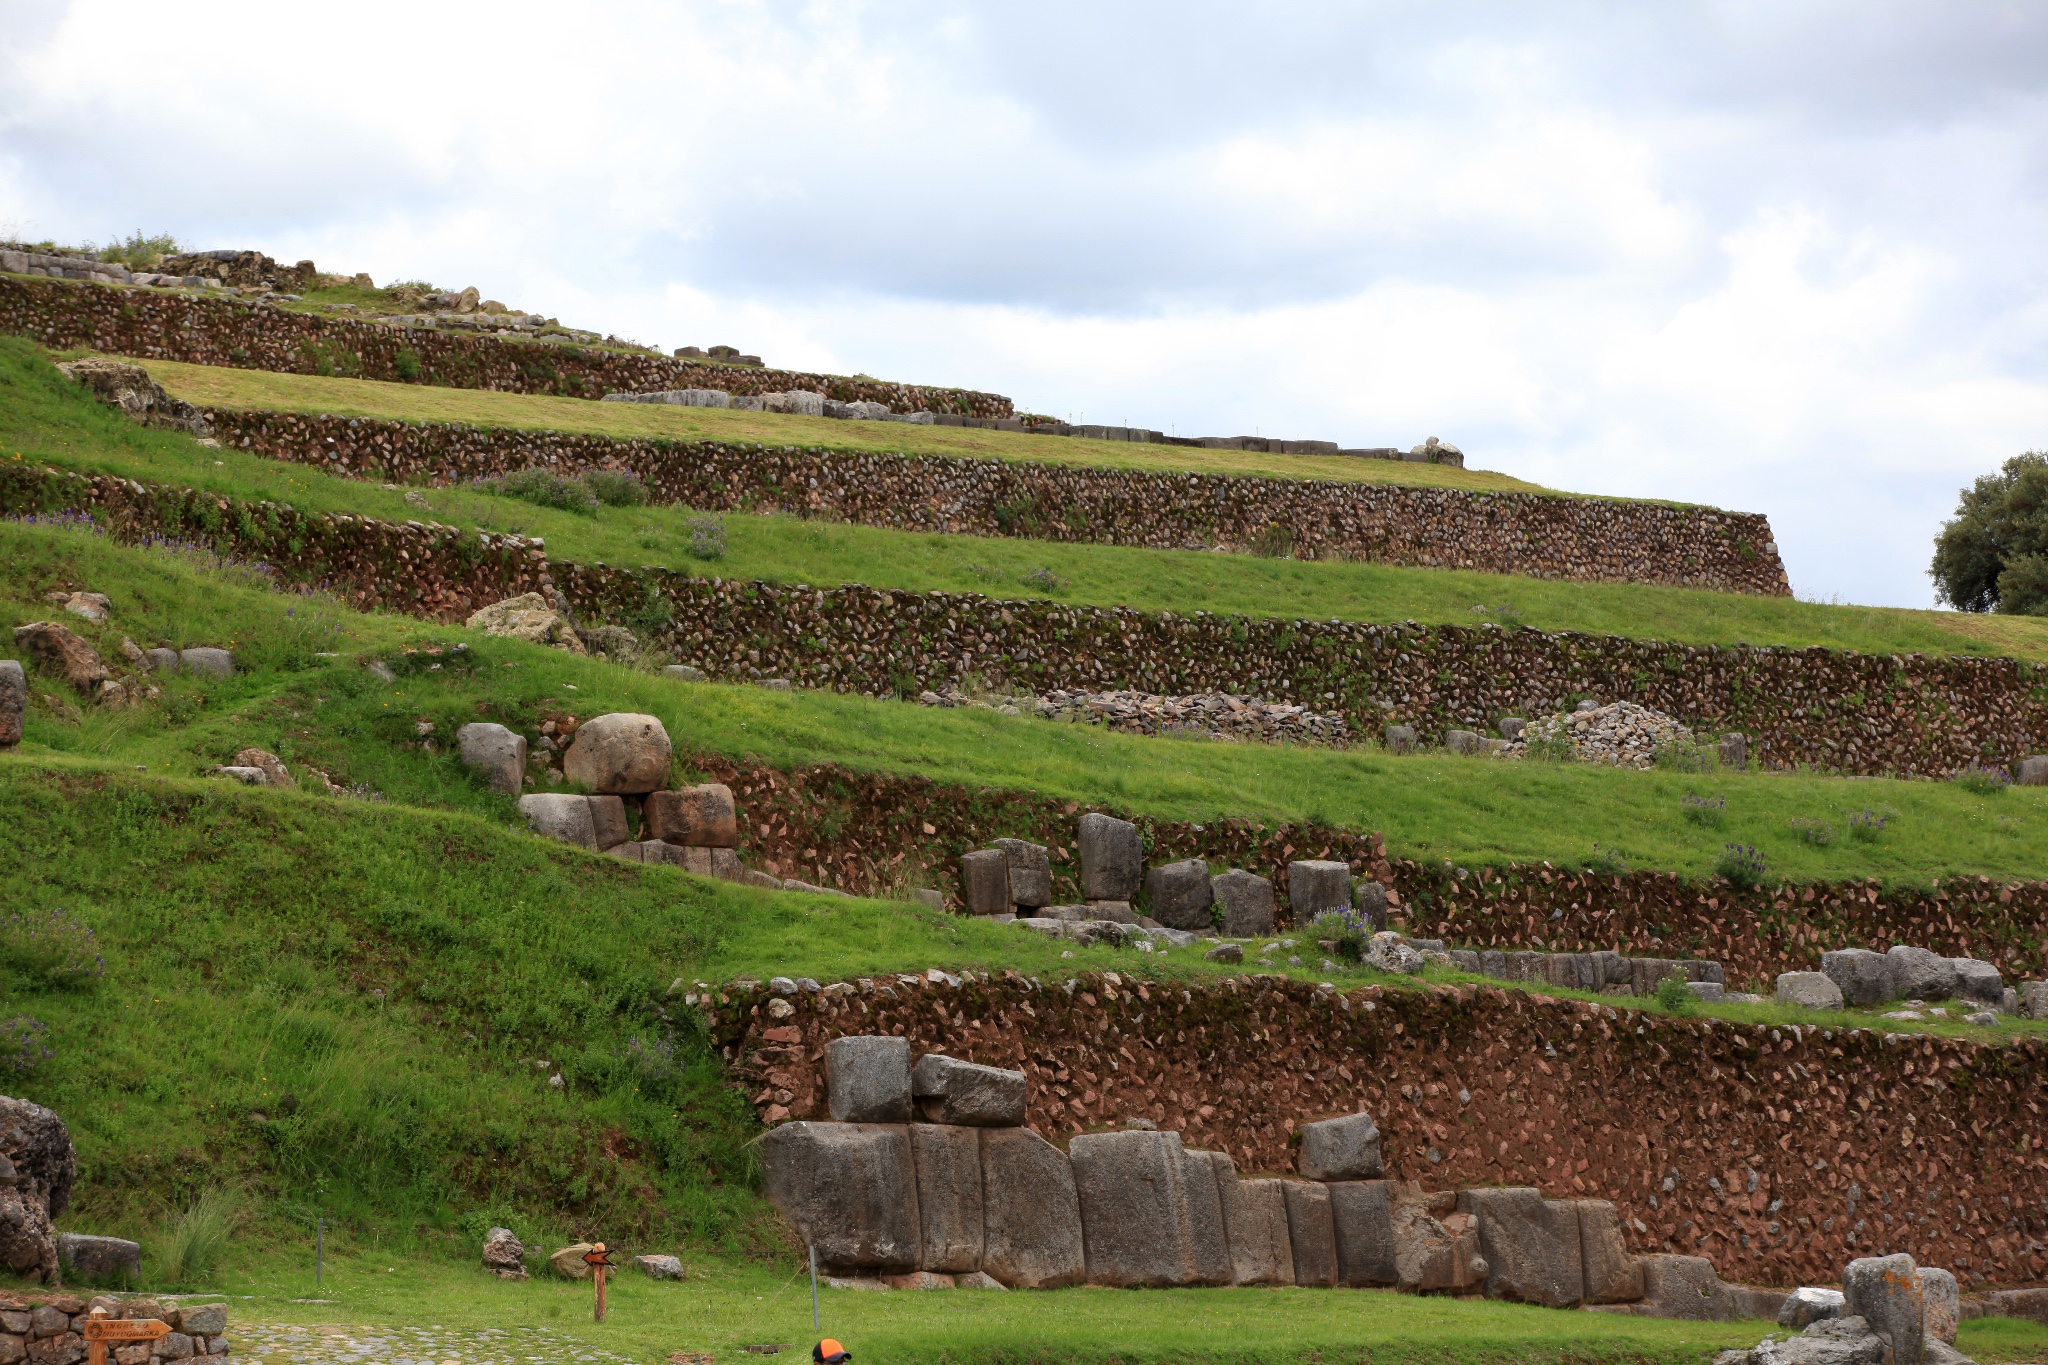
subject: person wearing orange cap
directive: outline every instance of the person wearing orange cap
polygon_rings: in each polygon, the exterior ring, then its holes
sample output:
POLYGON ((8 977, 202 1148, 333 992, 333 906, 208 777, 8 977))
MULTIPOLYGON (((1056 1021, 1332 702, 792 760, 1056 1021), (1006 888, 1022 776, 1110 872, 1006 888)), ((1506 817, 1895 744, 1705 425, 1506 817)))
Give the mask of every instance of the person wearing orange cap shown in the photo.
POLYGON ((815 1345, 813 1351, 813 1360, 819 1365, 842 1365, 851 1360, 851 1353, 839 1342, 830 1338, 822 1340, 815 1345))

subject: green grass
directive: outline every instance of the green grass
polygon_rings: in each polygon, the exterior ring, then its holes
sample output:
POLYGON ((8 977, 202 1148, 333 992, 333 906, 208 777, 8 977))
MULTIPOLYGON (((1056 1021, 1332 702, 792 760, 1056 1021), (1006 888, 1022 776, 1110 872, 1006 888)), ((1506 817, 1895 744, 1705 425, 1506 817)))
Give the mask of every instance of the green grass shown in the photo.
POLYGON ((1964 1355, 1982 1365, 2003 1365, 2007 1362, 2027 1362, 2048 1360, 2048 1327, 2028 1320, 2011 1318, 1994 1318, 1965 1321, 1959 1324, 1957 1347, 1964 1355))
POLYGON ((590 433, 618 437, 741 442, 1000 459, 1103 468, 1189 472, 1497 491, 1553 492, 1508 475, 1436 465, 1330 456, 1287 455, 1041 436, 972 428, 857 422, 745 411, 618 403, 270 372, 140 360, 173 395, 207 406, 274 410, 590 433))
POLYGON ((1552 583, 1529 578, 1339 562, 1311 562, 961 536, 926 535, 784 517, 725 516, 729 552, 714 563, 689 557, 686 508, 604 508, 594 518, 464 489, 416 489, 424 509, 396 491, 230 450, 209 450, 178 434, 138 428, 57 377, 26 343, 0 337, 0 458, 8 455, 210 489, 236 498, 274 498, 308 510, 346 511, 400 520, 429 516, 455 525, 544 536, 556 558, 623 564, 652 563, 735 578, 816 584, 855 583, 1162 610, 1369 621, 1411 620, 1469 625, 1486 621, 1701 644, 1817 645, 1875 653, 2002 654, 2048 663, 2048 623, 2038 619, 1823 605, 1776 598, 1633 585, 1552 583), (1043 571, 1065 581, 1054 592, 1026 579, 1043 571))

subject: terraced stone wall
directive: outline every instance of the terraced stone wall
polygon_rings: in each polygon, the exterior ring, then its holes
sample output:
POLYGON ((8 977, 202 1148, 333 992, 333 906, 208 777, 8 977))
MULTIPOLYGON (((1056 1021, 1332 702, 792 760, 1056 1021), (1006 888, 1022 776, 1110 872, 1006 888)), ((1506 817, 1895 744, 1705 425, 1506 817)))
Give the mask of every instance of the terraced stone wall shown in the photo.
POLYGON ((925 1051, 1026 1071, 1031 1125, 1053 1140, 1138 1117, 1181 1131, 1189 1145, 1228 1152, 1242 1173, 1292 1171, 1294 1131, 1303 1121, 1364 1109, 1382 1126, 1388 1177, 1442 1187, 1537 1185, 1549 1197, 1611 1199, 1620 1211, 1634 1251, 1710 1255, 1724 1280, 1782 1286, 1834 1283, 1848 1258, 1899 1251, 1954 1271, 1967 1289, 2048 1277, 2048 1167, 2037 1138, 2048 1050, 2040 1040, 2004 1045, 1848 1031, 1791 1030, 1628 1011, 1491 987, 1328 991, 1266 975, 1195 989, 1108 973, 1084 974, 1072 992, 1005 973, 997 980, 883 979, 891 994, 797 995, 778 1021, 758 988, 707 997, 715 1032, 763 1119, 824 1117, 823 1045, 838 1035, 895 1033, 925 1051))
POLYGON ((608 393, 716 386, 741 395, 807 389, 844 401, 880 401, 896 409, 998 418, 1012 415, 1011 401, 1000 395, 790 371, 696 363, 679 359, 520 340, 451 335, 429 328, 408 328, 304 313, 226 299, 62 280, 0 277, 0 331, 24 335, 52 349, 89 348, 110 354, 199 364, 597 399, 608 393))
POLYGON ((1174 549, 1248 549, 1283 542, 1295 556, 1471 570, 1575 581, 1635 582, 1787 596, 1790 588, 1766 517, 1701 507, 1513 493, 1067 466, 1047 463, 701 442, 617 439, 591 435, 218 409, 206 413, 220 438, 232 446, 345 474, 382 480, 460 483, 537 465, 570 472, 593 467, 629 468, 640 476, 657 500, 713 511, 782 512, 909 530, 1174 549))
POLYGON ((1129 688, 1167 694, 1225 691, 1341 712, 1363 734, 1399 720, 1430 734, 1451 726, 1489 729, 1497 717, 1556 711, 1578 695, 1632 701, 1672 714, 1706 731, 1743 730, 1766 765, 1804 764, 1845 773, 1944 776, 1969 764, 2030 754, 2048 745, 2048 685, 2035 667, 2012 659, 1870 655, 1814 649, 1700 646, 1533 630, 1143 613, 1135 610, 849 586, 828 590, 551 561, 521 537, 458 533, 454 528, 319 516, 106 476, 66 476, 13 465, 0 478, 6 510, 93 508, 124 528, 214 538, 225 553, 270 561, 291 579, 344 587, 353 602, 452 621, 517 592, 548 590, 587 622, 642 619, 651 607, 671 613, 661 642, 714 677, 742 680, 779 677, 807 687, 880 695, 911 695, 973 676, 1010 688, 1129 688))

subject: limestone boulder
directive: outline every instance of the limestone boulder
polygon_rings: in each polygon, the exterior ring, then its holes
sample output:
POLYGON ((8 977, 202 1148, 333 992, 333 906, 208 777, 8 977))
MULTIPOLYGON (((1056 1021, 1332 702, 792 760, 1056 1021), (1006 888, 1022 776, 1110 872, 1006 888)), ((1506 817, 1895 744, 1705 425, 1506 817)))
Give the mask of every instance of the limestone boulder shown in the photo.
POLYGON ((1956 990, 1956 972, 1949 959, 1925 949, 1906 945, 1894 945, 1887 954, 1894 964, 1894 986, 1896 997, 1934 1001, 1945 1000, 1953 996, 1956 990))
POLYGON ((596 717, 580 725, 563 760, 563 771, 568 779, 600 794, 644 794, 665 787, 669 777, 672 751, 669 737, 659 718, 637 713, 613 713, 596 717))
POLYGON ((528 749, 526 737, 502 725, 485 722, 476 722, 461 726, 456 733, 462 763, 479 775, 492 792, 515 795, 521 792, 526 772, 528 749))
POLYGON ((1385 749, 1391 754, 1405 755, 1415 752, 1419 737, 1413 727, 1402 725, 1384 727, 1383 740, 1385 749))
POLYGON ((1369 1114, 1358 1113, 1352 1115, 1302 1124, 1299 1129, 1300 1147, 1296 1162, 1300 1174, 1311 1181, 1376 1180, 1384 1174, 1380 1132, 1369 1114))
POLYGON ((247 747, 237 753, 231 766, 253 768, 262 774, 262 785, 280 789, 293 789, 297 785, 286 766, 278 756, 258 748, 247 747))
POLYGON ((685 1269, 679 1258, 672 1255, 652 1254, 643 1254, 633 1256, 631 1264, 649 1278, 657 1280, 681 1280, 686 1278, 685 1269))
POLYGON ((196 647, 182 650, 178 654, 183 671, 199 678, 224 679, 234 676, 235 670, 231 653, 226 649, 214 647, 196 647))
POLYGON ((1235 1284, 1291 1285, 1295 1283, 1283 1185, 1279 1179, 1236 1179, 1233 1165, 1231 1180, 1218 1180, 1232 1260, 1235 1284))
POLYGON ((834 1120, 844 1123, 908 1123, 913 1115, 913 1092, 910 1044, 906 1038, 883 1035, 860 1035, 833 1039, 825 1048, 829 1114, 834 1120))
POLYGON ((89 694, 109 676, 102 659, 91 645, 66 627, 51 622, 32 622, 14 629, 15 646, 27 653, 39 671, 60 678, 81 694, 89 694))
POLYGON ((549 1255, 549 1265, 558 1276, 574 1280, 589 1279, 593 1270, 583 1258, 594 1249, 595 1243, 579 1242, 560 1248, 549 1255))
POLYGON ((991 845, 1004 852, 1008 861, 1010 899, 1016 907, 1034 909, 1050 905, 1052 898, 1049 850, 1046 846, 1015 838, 998 838, 991 845))
POLYGON ((1351 909, 1352 878, 1348 864, 1329 860, 1306 860, 1288 863, 1288 893, 1291 910, 1297 921, 1305 924, 1319 914, 1333 910, 1351 909))
POLYGON ((1458 1195, 1457 1211, 1477 1215, 1483 1256, 1488 1265, 1486 1296, 1548 1307, 1570 1307, 1583 1301, 1585 1281, 1576 1203, 1547 1200, 1536 1189, 1524 1188, 1468 1189, 1458 1195))
POLYGON ((1853 1007, 1877 1004, 1896 998, 1896 967, 1891 957, 1865 949, 1853 948, 1823 952, 1821 972, 1835 982, 1846 1004, 1853 1007))
POLYGON ((1619 1214, 1612 1202, 1597 1200, 1577 1200, 1585 1303, 1594 1304, 1634 1303, 1644 1296, 1642 1267, 1627 1249, 1619 1214))
POLYGON ((933 1052, 920 1058, 911 1072, 912 1095, 919 1113, 928 1123, 974 1127, 1021 1126, 1025 1121, 1027 1097, 1026 1077, 1023 1072, 972 1063, 933 1052))
POLYGON ((1483 1285, 1487 1268, 1479 1244, 1477 1219, 1472 1215, 1455 1212, 1455 1194, 1427 1195, 1414 1182, 1389 1182, 1392 1204, 1390 1214, 1395 1272, 1400 1290, 1411 1293, 1466 1290, 1483 1285))
POLYGON ((1029 1128, 988 1128, 973 1130, 981 1144, 984 1224, 983 1271, 1011 1288, 1056 1288, 1083 1282, 1087 1271, 1078 1193, 1068 1156, 1029 1128))
POLYGON ((1639 1257, 1644 1287, 1643 1312, 1651 1316, 1694 1321, 1722 1321, 1728 1318, 1727 1298, 1713 1263, 1709 1258, 1660 1253, 1639 1257))
POLYGON ((1751 1352, 1741 1353, 1749 1357, 1748 1365, 1879 1365, 1886 1359, 1884 1344, 1860 1317, 1839 1317, 1814 1323, 1795 1337, 1781 1343, 1767 1339, 1751 1352))
POLYGON ((59 1232, 55 1238, 60 1268, 72 1281, 90 1283, 133 1283, 141 1278, 141 1248, 138 1243, 115 1237, 59 1232))
POLYGON ((1190 1247, 1194 1271, 1194 1283, 1211 1286, 1227 1286, 1235 1282, 1235 1265, 1228 1239, 1228 1219, 1225 1211, 1226 1185, 1234 1192, 1238 1182, 1234 1165, 1224 1153, 1183 1149, 1183 1184, 1186 1191, 1190 1247))
POLYGON ((650 791, 644 803, 645 836, 678 846, 713 848, 733 848, 739 843, 736 804, 729 786, 721 783, 707 783, 680 789, 650 791))
POLYGON ((1116 1287, 1175 1287, 1200 1282, 1194 1251, 1182 1140, 1177 1132, 1125 1131, 1076 1135, 1067 1146, 1080 1204, 1088 1283, 1116 1287))
POLYGON ((1832 978, 1820 972, 1795 972, 1779 973, 1775 983, 1775 998, 1777 1002, 1816 1011, 1841 1010, 1844 1006, 1844 994, 1832 978))
POLYGON ((1281 1185, 1288 1220, 1290 1251, 1297 1286, 1334 1287, 1339 1283, 1339 1265, 1329 1186, 1321 1183, 1298 1180, 1281 1180, 1281 1185))
POLYGON ((1825 1287, 1800 1287, 1786 1296, 1777 1318, 1779 1326, 1796 1329, 1802 1329, 1814 1323, 1841 1316, 1845 1298, 1841 1290, 1825 1287))
POLYGON ((1376 929, 1383 929, 1387 927, 1389 902, 1387 887, 1378 881, 1370 880, 1360 880, 1353 887, 1353 908, 1367 924, 1376 929))
POLYGON ((1130 901, 1138 893, 1143 871, 1143 847, 1140 832, 1135 824, 1096 812, 1088 812, 1080 816, 1078 842, 1082 869, 1083 899, 1089 901, 1130 901))
POLYGON ((40 1206, 50 1221, 60 1218, 69 1207, 78 1165, 65 1123, 54 1111, 29 1101, 0 1095, 0 1155, 13 1170, 0 1170, 0 1181, 13 1180, 13 1186, 40 1206))
POLYGON ((850 1270, 910 1271, 917 1268, 923 1231, 909 1124, 796 1121, 782 1124, 755 1140, 768 1197, 806 1244, 816 1248, 821 1266, 839 1273, 850 1270))
POLYGON ((587 652, 569 620, 553 609, 539 593, 527 593, 483 607, 465 621, 468 627, 494 637, 515 639, 559 649, 581 656, 587 652))
POLYGON ((1192 858, 1151 868, 1145 875, 1145 890, 1152 918, 1167 928, 1206 932, 1212 928, 1211 908, 1214 898, 1209 869, 1204 861, 1192 858))
POLYGON ((1903 1253, 1852 1260, 1843 1272, 1844 1318, 1862 1318, 1890 1351, 1894 1365, 1921 1365, 1926 1319, 1923 1283, 1912 1258, 1903 1253))
POLYGON ((2048 1018, 2048 981, 2026 981, 2018 988, 2019 1011, 2024 1017, 2032 1019, 2048 1018))
POLYGON ((1952 1271, 1935 1267, 1918 1267, 1917 1272, 1921 1285, 1924 1321, 1924 1334, 1928 1339, 1954 1345, 1961 1313, 1960 1287, 1952 1271))
POLYGON ((496 1226, 487 1232, 481 1250, 482 1267, 503 1279, 527 1279, 528 1275, 525 1264, 525 1247, 510 1229, 496 1226))
POLYGON ((1392 1217, 1393 1207, 1390 1183, 1383 1180, 1337 1181, 1328 1184, 1340 1284, 1352 1287, 1392 1286, 1399 1282, 1392 1217))
POLYGON ((912 1123, 909 1127, 920 1225, 919 1269, 952 1275, 980 1269, 984 1239, 984 1202, 979 1134, 972 1129, 912 1123))
POLYGON ((1275 915, 1273 888, 1269 880, 1244 870, 1234 868, 1211 878, 1210 884, 1213 902, 1222 906, 1224 915, 1221 933, 1227 937, 1261 937, 1271 934, 1275 915))
POLYGON ((519 812, 533 831, 541 836, 593 850, 598 847, 596 830, 589 799, 574 793, 536 793, 522 796, 518 803, 519 812))
POLYGON ((16 747, 21 742, 27 698, 26 674, 19 662, 12 660, 0 660, 0 748, 16 747))
POLYGON ((595 846, 601 851, 610 851, 623 845, 630 839, 630 829, 623 799, 616 795, 593 795, 585 798, 590 806, 595 846))
POLYGON ((964 853, 959 860, 963 898, 971 915, 984 916, 1014 913, 1009 876, 1009 857, 1002 849, 985 849, 964 853))
POLYGON ((1993 963, 1959 956, 1948 960, 1956 975, 1956 995, 1958 999, 1975 1001, 1997 1007, 2003 1003, 2004 983, 1998 968, 1993 963))

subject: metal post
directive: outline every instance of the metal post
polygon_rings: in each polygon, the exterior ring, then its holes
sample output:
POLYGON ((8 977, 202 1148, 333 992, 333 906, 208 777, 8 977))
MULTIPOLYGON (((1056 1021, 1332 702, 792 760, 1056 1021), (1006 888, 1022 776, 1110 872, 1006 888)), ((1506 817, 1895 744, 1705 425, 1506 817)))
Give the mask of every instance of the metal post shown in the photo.
POLYGON ((814 1331, 821 1331, 820 1321, 817 1270, 817 1260, 815 1246, 811 1245, 809 1249, 809 1261, 813 1302, 814 1324, 814 1331))
POLYGON ((316 1289, 321 1287, 324 1264, 324 1216, 316 1218, 316 1289))

